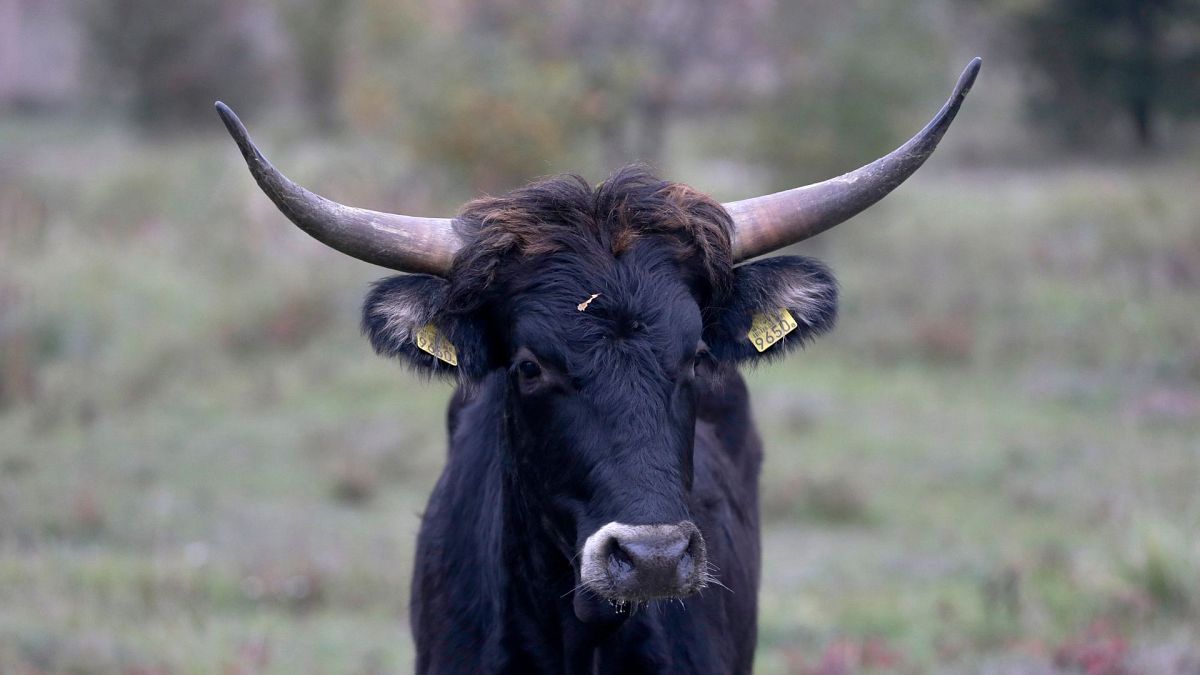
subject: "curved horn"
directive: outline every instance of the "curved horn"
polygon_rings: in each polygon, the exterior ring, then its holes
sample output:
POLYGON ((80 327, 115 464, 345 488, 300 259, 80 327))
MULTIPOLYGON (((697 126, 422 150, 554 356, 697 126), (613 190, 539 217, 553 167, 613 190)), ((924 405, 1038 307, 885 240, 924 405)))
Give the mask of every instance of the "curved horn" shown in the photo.
POLYGON ((275 168, 251 141, 242 123, 229 107, 219 101, 214 105, 226 127, 236 142, 253 176, 260 187, 288 219, 317 240, 341 252, 367 262, 405 272, 419 272, 442 275, 447 273, 455 255, 464 243, 454 230, 451 219, 415 217, 374 211, 346 206, 319 196, 294 183, 275 168))
POLYGON ((923 130, 893 152, 867 165, 838 177, 814 184, 763 196, 724 204, 734 223, 733 251, 735 262, 743 261, 809 238, 843 222, 879 201, 913 174, 932 153, 955 117, 981 66, 981 58, 975 57, 962 73, 949 100, 923 130))

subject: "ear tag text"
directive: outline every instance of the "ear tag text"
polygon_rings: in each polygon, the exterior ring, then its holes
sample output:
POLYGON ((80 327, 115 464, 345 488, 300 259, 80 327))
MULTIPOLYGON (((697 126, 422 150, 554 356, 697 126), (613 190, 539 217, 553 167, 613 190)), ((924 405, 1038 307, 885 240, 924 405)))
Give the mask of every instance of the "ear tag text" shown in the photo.
POLYGON ((753 316, 751 327, 747 336, 758 352, 763 352, 781 339, 786 335, 797 328, 798 324, 786 308, 780 308, 777 313, 758 313, 753 316))
POLYGON ((434 324, 430 323, 419 329, 415 334, 415 342, 419 349, 428 353, 440 360, 452 366, 458 366, 458 361, 455 347, 445 336, 440 333, 434 324))

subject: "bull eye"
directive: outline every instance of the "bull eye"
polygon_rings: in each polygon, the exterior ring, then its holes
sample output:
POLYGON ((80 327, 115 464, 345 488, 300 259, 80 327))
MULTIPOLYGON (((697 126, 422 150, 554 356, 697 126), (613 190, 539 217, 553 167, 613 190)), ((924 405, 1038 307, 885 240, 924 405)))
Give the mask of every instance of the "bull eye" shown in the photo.
POLYGON ((518 365, 518 371, 521 376, 526 379, 534 379, 540 376, 542 372, 541 367, 536 363, 530 360, 523 360, 518 365))
POLYGON ((692 363, 692 376, 707 377, 711 375, 714 367, 714 361, 710 352, 705 348, 701 348, 695 353, 692 363))

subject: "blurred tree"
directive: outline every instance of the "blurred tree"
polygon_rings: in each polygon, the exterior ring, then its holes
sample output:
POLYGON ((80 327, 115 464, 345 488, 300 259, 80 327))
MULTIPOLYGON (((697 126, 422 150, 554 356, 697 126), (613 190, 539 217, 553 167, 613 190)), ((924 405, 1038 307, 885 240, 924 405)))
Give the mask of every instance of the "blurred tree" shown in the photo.
POLYGON ((772 0, 612 0, 602 3, 577 0, 547 2, 547 25, 530 35, 543 53, 559 54, 581 67, 590 125, 598 132, 605 166, 610 169, 637 159, 660 165, 665 154, 668 126, 678 119, 723 112, 742 106, 755 87, 755 78, 771 60, 763 34, 777 3, 772 0))
POLYGON ((368 0, 351 29, 357 37, 349 52, 345 109, 350 124, 373 135, 395 138, 403 148, 413 152, 418 163, 467 186, 472 193, 503 191, 535 176, 565 169, 576 149, 572 141, 578 121, 579 79, 566 62, 535 59, 521 42, 503 34, 477 34, 465 24, 465 18, 453 3, 435 3, 428 0, 368 0))
POLYGON ((476 192, 494 193, 504 191, 537 176, 571 169, 581 150, 577 141, 582 129, 581 103, 582 95, 577 71, 567 62, 529 59, 516 44, 476 40, 468 55, 447 55, 440 60, 437 81, 452 86, 422 89, 412 102, 415 108, 409 141, 419 156, 431 164, 446 167, 466 178, 476 192))
POLYGON ((520 11, 508 2, 486 3, 475 19, 483 30, 501 29, 521 36, 539 58, 566 59, 579 69, 582 79, 582 111, 589 127, 598 133, 603 163, 608 170, 635 160, 660 164, 666 153, 667 128, 678 119, 723 112, 742 105, 754 85, 755 71, 770 59, 762 36, 776 3, 772 0, 611 0, 604 3, 584 0, 539 0, 535 12, 520 11))
POLYGON ((133 118, 145 127, 158 128, 191 124, 212 125, 211 103, 218 98, 228 98, 243 110, 262 100, 266 86, 265 59, 255 36, 256 18, 248 4, 226 0, 191 0, 181 3, 152 0, 91 0, 80 5, 85 32, 102 95, 118 99, 127 105, 133 118))
POLYGON ((339 122, 338 105, 340 101, 343 59, 346 40, 344 28, 349 14, 350 5, 342 0, 277 0, 286 30, 292 44, 293 56, 300 76, 303 99, 314 124, 322 131, 328 132, 336 128, 339 122))
POLYGON ((612 168, 636 160, 660 163, 665 154, 668 128, 675 120, 741 106, 751 85, 755 65, 765 60, 764 42, 756 38, 775 0, 614 0, 602 3, 573 0, 442 2, 423 0, 385 3, 377 0, 368 3, 363 54, 355 59, 351 103, 355 122, 389 123, 379 118, 404 113, 400 128, 421 158, 466 176, 477 190, 495 191, 562 168, 612 168), (386 71, 374 64, 388 63, 386 71))
POLYGON ((1193 0, 1054 0, 1042 3, 1021 3, 1009 8, 1022 37, 1028 59, 1041 72, 1042 80, 1030 89, 1034 114, 1053 123, 1067 141, 1077 145, 1098 139, 1113 118, 1123 119, 1141 147, 1153 147, 1158 137, 1158 124, 1164 115, 1183 117, 1200 115, 1200 4, 1193 0))
POLYGON ((779 79, 772 95, 762 99, 755 108, 752 128, 754 153, 771 171, 774 188, 782 189, 842 173, 874 159, 900 144, 924 124, 945 92, 947 48, 938 29, 942 4, 926 0, 911 0, 883 5, 865 0, 843 2, 782 4, 770 31, 773 50, 780 62, 779 79))

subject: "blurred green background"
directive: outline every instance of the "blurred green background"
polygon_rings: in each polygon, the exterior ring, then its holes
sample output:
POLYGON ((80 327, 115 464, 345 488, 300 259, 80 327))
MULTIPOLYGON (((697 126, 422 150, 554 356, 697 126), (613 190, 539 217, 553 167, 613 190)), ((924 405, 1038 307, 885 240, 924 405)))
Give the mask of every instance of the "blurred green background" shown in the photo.
POLYGON ((292 177, 342 202, 415 214, 450 215, 464 200, 561 170, 594 180, 635 159, 726 201, 835 175, 891 150, 928 120, 969 58, 982 54, 985 68, 955 127, 928 166, 880 206, 798 249, 828 261, 843 283, 840 327, 799 356, 748 374, 768 453, 763 485, 765 551, 758 672, 823 675, 869 672, 1164 674, 1200 673, 1200 2, 1160 0, 803 0, 363 0, 0 0, 0 673, 409 673, 408 590, 418 516, 443 460, 446 385, 421 382, 372 354, 356 325, 362 294, 385 271, 339 256, 296 231, 256 189, 210 106, 219 97, 237 109, 267 153, 292 177))

